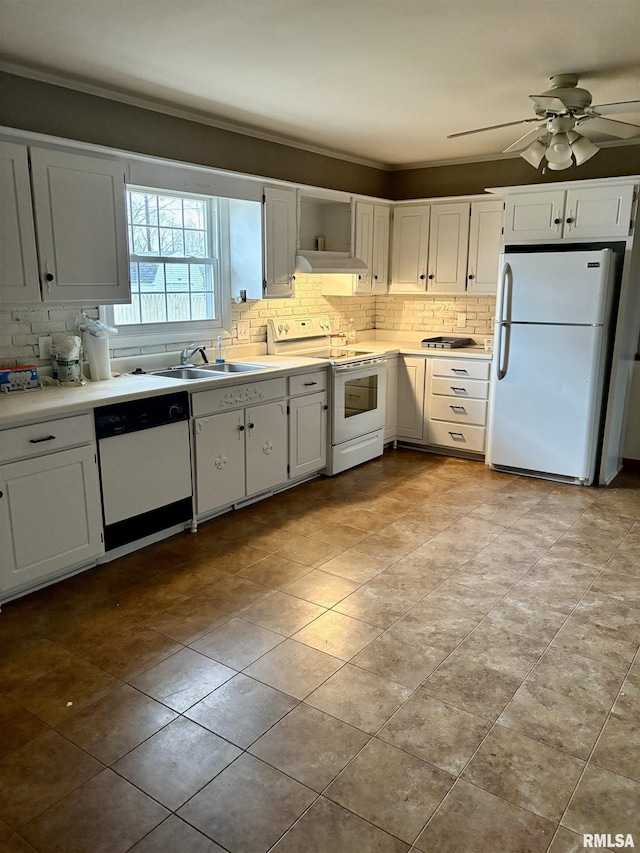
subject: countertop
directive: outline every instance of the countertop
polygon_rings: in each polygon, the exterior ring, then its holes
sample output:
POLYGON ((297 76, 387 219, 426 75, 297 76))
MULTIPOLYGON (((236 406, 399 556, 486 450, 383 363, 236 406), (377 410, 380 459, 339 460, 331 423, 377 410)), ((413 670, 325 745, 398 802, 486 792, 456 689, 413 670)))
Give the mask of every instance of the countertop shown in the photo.
POLYGON ((178 391, 196 392, 216 387, 225 387, 303 372, 327 365, 328 361, 318 359, 270 356, 263 355, 247 358, 233 358, 233 362, 241 362, 263 365, 264 369, 203 379, 182 381, 149 374, 134 375, 130 373, 123 373, 108 380, 88 381, 85 385, 61 387, 51 386, 31 391, 19 391, 0 395, 0 429, 92 411, 96 407, 146 396, 156 396, 178 391))
MULTIPOLYGON (((196 392, 216 387, 225 387, 298 373, 326 366, 329 362, 323 359, 300 357, 283 357, 248 353, 242 357, 230 356, 229 361, 249 363, 263 366, 261 370, 194 380, 181 381, 153 375, 124 373, 116 375, 110 380, 89 381, 83 386, 58 387, 52 386, 32 391, 16 392, 0 395, 0 430, 11 427, 88 412, 99 406, 130 400, 144 396, 155 396, 178 391, 196 392)), ((401 339, 400 334, 370 331, 361 333, 355 345, 392 356, 401 354, 439 358, 467 358, 491 360, 493 354, 480 346, 451 349, 427 348, 420 346, 420 340, 429 334, 424 332, 410 339, 401 339)), ((126 369, 133 369, 132 361, 127 359, 126 369)), ((155 365, 147 369, 156 369, 163 365, 155 365)))

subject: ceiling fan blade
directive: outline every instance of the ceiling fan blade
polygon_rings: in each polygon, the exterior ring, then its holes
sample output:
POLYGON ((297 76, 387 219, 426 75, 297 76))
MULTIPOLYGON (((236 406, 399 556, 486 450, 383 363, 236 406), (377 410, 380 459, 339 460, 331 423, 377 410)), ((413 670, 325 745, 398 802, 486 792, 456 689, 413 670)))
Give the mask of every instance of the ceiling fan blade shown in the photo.
POLYGON ((640 126, 614 120, 597 116, 590 115, 585 118, 580 120, 578 124, 582 129, 583 125, 589 130, 599 132, 621 138, 632 138, 636 136, 640 136, 640 126))
POLYGON ((566 112, 567 108, 563 101, 556 97, 541 95, 529 95, 530 98, 538 105, 544 109, 555 112, 566 112))
POLYGON ((597 114, 607 114, 626 113, 632 111, 640 106, 640 100, 633 100, 631 101, 617 102, 592 106, 586 112, 590 114, 593 112, 597 114))
POLYGON ((540 132, 545 126, 544 122, 521 137, 504 150, 503 153, 507 153, 524 149, 533 141, 540 136, 540 132))
POLYGON ((460 137, 472 134, 518 125, 532 122, 534 121, 539 122, 541 118, 537 117, 522 119, 517 121, 491 126, 476 129, 463 132, 460 132, 449 135, 445 138, 450 139, 460 137))

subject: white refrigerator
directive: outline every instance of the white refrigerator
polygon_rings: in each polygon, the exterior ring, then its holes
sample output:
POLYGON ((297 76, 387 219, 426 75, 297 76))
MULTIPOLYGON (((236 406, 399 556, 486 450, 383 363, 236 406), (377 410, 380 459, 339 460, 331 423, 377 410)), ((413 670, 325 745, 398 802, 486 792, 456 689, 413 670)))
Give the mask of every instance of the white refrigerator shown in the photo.
POLYGON ((496 321, 487 460, 493 468, 566 480, 586 485, 593 482, 596 470, 608 349, 608 331, 615 278, 614 253, 611 249, 582 251, 519 251, 503 254, 496 310, 496 321))

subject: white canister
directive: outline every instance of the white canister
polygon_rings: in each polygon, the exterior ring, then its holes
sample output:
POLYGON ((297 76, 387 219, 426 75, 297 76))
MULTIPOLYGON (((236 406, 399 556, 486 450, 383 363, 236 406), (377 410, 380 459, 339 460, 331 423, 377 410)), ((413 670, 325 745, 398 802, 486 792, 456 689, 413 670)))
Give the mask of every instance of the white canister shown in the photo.
POLYGON ((109 350, 109 341, 108 337, 98 337, 89 333, 83 333, 84 352, 89 361, 91 381, 111 379, 110 357, 109 350))

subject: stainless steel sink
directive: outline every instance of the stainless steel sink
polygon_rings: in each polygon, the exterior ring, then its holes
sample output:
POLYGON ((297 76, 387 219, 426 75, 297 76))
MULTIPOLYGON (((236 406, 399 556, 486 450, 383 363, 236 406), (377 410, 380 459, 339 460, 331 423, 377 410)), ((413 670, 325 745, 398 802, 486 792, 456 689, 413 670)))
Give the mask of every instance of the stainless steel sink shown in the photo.
POLYGON ((225 373, 237 373, 253 371, 265 369, 266 365, 258 365, 243 363, 224 362, 215 364, 199 365, 197 370, 201 370, 225 373))
POLYGON ((186 367, 175 367, 162 370, 150 371, 150 375, 159 376, 181 380, 199 380, 212 378, 210 373, 198 368, 186 367))

